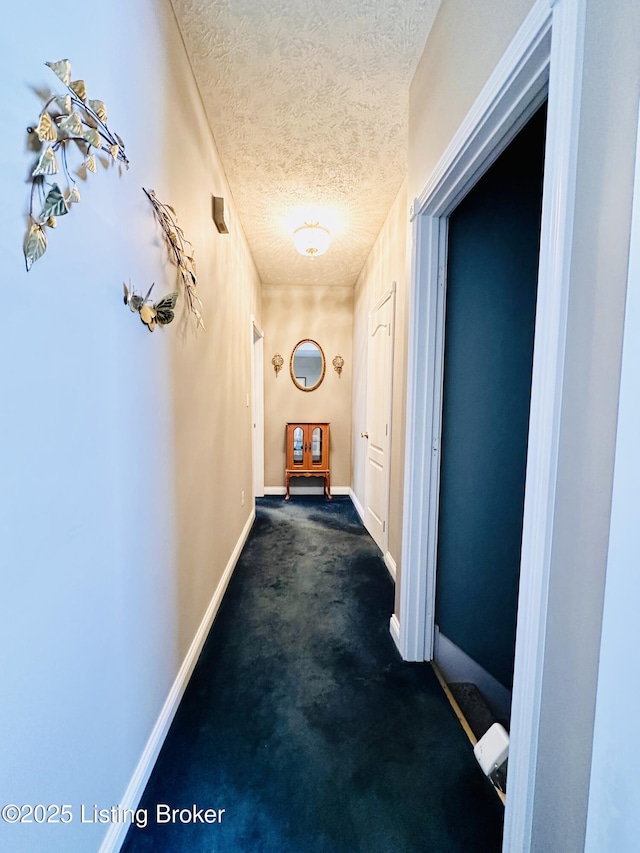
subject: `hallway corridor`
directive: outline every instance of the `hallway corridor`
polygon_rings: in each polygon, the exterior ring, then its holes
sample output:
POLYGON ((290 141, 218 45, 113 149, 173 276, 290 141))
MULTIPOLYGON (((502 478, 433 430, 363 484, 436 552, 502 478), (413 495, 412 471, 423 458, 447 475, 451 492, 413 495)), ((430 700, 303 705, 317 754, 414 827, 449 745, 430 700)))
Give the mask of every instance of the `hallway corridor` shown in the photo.
POLYGON ((270 497, 258 500, 256 521, 140 804, 150 819, 145 828, 130 827, 123 853, 205 853, 485 853, 500 851, 503 807, 474 760, 472 750, 429 665, 402 663, 388 632, 393 602, 393 586, 377 549, 347 498, 292 498, 270 497), (215 809, 216 823, 156 821, 158 803, 175 809, 215 809))

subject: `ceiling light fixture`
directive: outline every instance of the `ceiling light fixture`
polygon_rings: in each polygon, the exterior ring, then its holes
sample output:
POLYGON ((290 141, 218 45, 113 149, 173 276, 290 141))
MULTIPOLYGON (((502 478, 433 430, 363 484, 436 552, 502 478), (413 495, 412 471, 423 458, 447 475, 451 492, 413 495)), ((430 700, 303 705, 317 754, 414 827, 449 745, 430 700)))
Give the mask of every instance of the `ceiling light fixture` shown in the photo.
POLYGON ((326 252, 330 241, 330 232, 316 221, 311 221, 296 229, 293 233, 293 238, 296 249, 302 255, 310 257, 316 257, 326 252))

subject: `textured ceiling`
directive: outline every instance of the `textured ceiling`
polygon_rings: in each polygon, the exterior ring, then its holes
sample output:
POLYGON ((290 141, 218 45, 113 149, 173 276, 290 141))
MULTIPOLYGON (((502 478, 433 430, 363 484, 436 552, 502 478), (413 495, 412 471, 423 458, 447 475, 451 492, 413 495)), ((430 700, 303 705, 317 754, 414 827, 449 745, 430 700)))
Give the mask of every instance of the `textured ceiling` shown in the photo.
POLYGON ((234 200, 262 281, 266 284, 312 284, 353 285, 388 213, 406 172, 408 87, 441 0, 224 0, 172 0, 234 200), (333 233, 327 254, 313 259, 296 254, 290 233, 305 220, 294 212, 314 206, 327 211, 319 220, 333 233))

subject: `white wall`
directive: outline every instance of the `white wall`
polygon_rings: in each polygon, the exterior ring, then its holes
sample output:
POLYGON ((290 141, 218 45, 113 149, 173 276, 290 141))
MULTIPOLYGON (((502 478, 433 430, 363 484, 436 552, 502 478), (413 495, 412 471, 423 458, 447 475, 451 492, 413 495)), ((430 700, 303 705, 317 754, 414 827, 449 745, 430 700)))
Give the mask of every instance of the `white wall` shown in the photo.
POLYGON ((252 495, 250 410, 245 405, 250 387, 250 313, 260 316, 259 282, 235 214, 168 0, 116 1, 96 9, 63 0, 53 6, 37 0, 29 4, 13 4, 2 26, 0 60, 4 90, 0 140, 3 198, 0 213, 3 319, 0 352, 3 366, 0 441, 2 595, 0 599, 0 803, 70 803, 75 815, 71 825, 0 825, 0 847, 13 853, 97 850, 107 826, 79 823, 79 804, 118 805, 203 615, 252 510, 241 506, 240 489, 252 495), (36 90, 59 87, 44 61, 69 57, 75 77, 85 78, 90 96, 106 101, 110 127, 123 138, 132 167, 128 173, 102 169, 79 186, 83 201, 50 232, 48 253, 26 274, 22 253, 32 156, 26 149, 26 125, 36 122, 41 102, 36 90), (122 303, 123 280, 144 291, 154 280, 158 296, 174 288, 176 280, 141 186, 151 187, 177 210, 181 225, 196 248, 207 332, 197 334, 179 322, 150 334, 122 303), (219 237, 210 217, 211 193, 226 196, 231 235, 219 237))
POLYGON ((638 757, 640 753, 640 735, 635 719, 635 711, 640 701, 640 659, 637 654, 638 603, 640 599, 640 574, 638 570, 640 502, 640 452, 638 446, 640 431, 640 134, 637 151, 633 220, 627 294, 612 509, 594 735, 586 846, 587 853, 606 851, 629 853, 637 850, 640 837, 640 785, 638 781, 638 757))

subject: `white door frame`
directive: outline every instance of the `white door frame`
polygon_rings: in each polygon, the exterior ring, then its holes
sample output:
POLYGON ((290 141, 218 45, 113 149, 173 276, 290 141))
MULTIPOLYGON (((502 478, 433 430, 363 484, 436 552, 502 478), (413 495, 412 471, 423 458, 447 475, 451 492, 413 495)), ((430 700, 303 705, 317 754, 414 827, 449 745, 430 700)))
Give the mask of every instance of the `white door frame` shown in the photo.
POLYGON ((264 481, 264 382, 263 351, 264 333, 252 315, 251 320, 251 350, 252 406, 251 410, 252 424, 252 461, 254 497, 263 497, 265 492, 264 481))
POLYGON ((578 130, 585 13, 584 0, 538 0, 478 97, 412 209, 414 249, 410 305, 402 572, 399 611, 392 619, 391 631, 403 657, 408 660, 431 660, 433 655, 443 367, 447 217, 548 96, 547 130, 538 287, 514 677, 508 791, 503 850, 524 853, 530 849, 550 567, 553 530, 572 236, 573 232, 578 130))
MULTIPOLYGON (((367 401, 366 405, 367 419, 369 412, 369 394, 375 394, 385 408, 385 414, 388 427, 385 452, 386 465, 385 476, 385 510, 382 552, 385 560, 385 564, 390 565, 388 552, 389 530, 390 482, 391 454, 392 428, 393 380, 395 341, 395 313, 396 281, 392 281, 391 285, 380 298, 368 313, 367 341, 369 341, 370 333, 369 324, 372 317, 390 300, 391 304, 390 354, 389 363, 389 374, 387 386, 383 389, 374 389, 367 386, 367 401)), ((368 487, 369 453, 367 448, 367 465, 365 472, 364 506, 366 519, 368 487)), ((367 379, 369 379, 369 363, 367 359, 367 379)), ((390 571, 395 578, 394 571, 390 567, 390 571)), ((368 422, 365 428, 370 429, 368 422)))

